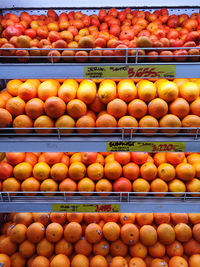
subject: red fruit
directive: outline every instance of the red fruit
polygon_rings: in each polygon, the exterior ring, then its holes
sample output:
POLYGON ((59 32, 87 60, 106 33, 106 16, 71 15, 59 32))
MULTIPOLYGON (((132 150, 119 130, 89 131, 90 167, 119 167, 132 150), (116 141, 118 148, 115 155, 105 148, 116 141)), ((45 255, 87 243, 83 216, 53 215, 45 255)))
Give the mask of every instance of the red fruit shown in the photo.
POLYGON ((121 32, 119 37, 121 41, 122 40, 132 40, 134 37, 134 32, 131 30, 125 30, 121 32))
POLYGON ((141 165, 145 163, 147 161, 148 157, 148 153, 146 152, 131 152, 131 155, 132 161, 136 163, 137 164, 141 165))
POLYGON ((106 15, 107 15, 107 11, 105 9, 101 9, 99 12, 98 16, 100 21, 103 21, 106 15))
POLYGON ((88 165, 96 162, 97 157, 98 153, 96 152, 81 152, 81 159, 84 164, 88 165))
POLYGON ((173 52, 175 61, 181 62, 186 61, 188 53, 186 50, 180 49, 181 50, 176 50, 173 52), (177 57, 178 56, 180 57, 177 57))
POLYGON ((174 15, 170 16, 167 22, 167 26, 171 28, 175 28, 178 27, 179 21, 178 16, 174 15))
POLYGON ((26 35, 33 39, 35 38, 37 34, 36 30, 32 29, 26 29, 25 31, 25 35, 26 35))
POLYGON ((22 30, 17 27, 13 26, 9 26, 4 30, 3 34, 4 33, 5 38, 9 40, 10 38, 14 36, 18 36, 22 35, 22 30))
POLYGON ((9 164, 5 162, 1 162, 0 165, 0 180, 3 180, 8 178, 12 176, 13 170, 13 169, 12 165, 9 164))
POLYGON ((113 187, 114 192, 131 192, 132 190, 132 185, 129 179, 122 177, 119 178, 114 182, 113 187))

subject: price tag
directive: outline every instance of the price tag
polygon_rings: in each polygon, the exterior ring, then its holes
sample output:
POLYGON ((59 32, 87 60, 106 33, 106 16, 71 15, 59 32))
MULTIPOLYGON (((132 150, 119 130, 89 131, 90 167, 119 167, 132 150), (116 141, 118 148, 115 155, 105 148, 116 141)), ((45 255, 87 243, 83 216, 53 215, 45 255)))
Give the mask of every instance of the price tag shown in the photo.
POLYGON ((185 142, 141 142, 123 141, 110 141, 112 142, 107 142, 107 151, 109 152, 122 151, 126 151, 145 152, 184 152, 185 150, 185 142))
POLYGON ((120 204, 52 204, 52 212, 97 212, 102 213, 106 212, 109 213, 116 212, 120 212, 120 204))
POLYGON ((122 78, 126 77, 133 78, 156 78, 175 77, 176 75, 176 66, 174 65, 141 65, 139 66, 85 66, 84 69, 84 77, 87 78, 106 78, 113 77, 122 78))

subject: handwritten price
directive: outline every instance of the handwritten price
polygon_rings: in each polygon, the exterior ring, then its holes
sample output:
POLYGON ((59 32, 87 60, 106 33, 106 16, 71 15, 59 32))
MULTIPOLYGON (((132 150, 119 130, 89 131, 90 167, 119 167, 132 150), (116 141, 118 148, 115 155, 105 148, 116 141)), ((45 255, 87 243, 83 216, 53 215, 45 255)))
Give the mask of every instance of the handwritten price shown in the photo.
POLYGON ((99 205, 97 203, 95 212, 113 212, 116 210, 113 209, 111 204, 99 205))
POLYGON ((157 145, 153 144, 152 151, 152 152, 163 151, 161 152, 170 151, 175 151, 176 148, 175 147, 173 144, 167 144, 169 145, 165 144, 161 144, 157 145))
POLYGON ((148 67, 144 67, 144 68, 142 67, 138 69, 134 69, 134 66, 133 68, 129 68, 128 72, 128 76, 131 77, 161 77, 161 74, 165 73, 162 71, 156 71, 156 70, 153 66, 152 68, 148 67))

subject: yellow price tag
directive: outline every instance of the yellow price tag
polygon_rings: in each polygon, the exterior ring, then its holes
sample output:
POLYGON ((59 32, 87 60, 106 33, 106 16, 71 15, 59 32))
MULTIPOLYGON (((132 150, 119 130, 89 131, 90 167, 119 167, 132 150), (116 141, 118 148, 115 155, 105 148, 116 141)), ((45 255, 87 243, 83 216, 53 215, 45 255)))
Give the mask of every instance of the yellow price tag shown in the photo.
POLYGON ((97 212, 102 213, 106 212, 110 213, 115 212, 120 212, 120 204, 52 204, 52 212, 97 212))
POLYGON ((175 77, 176 75, 176 66, 174 65, 142 65, 138 66, 85 66, 84 69, 84 77, 87 78, 106 78, 113 77, 122 78, 126 77, 133 78, 143 78, 147 77, 156 78, 164 78, 175 77))
POLYGON ((110 141, 112 142, 107 142, 107 150, 108 152, 121 151, 126 151, 145 152, 184 152, 185 150, 185 142, 146 142, 118 141, 110 141))

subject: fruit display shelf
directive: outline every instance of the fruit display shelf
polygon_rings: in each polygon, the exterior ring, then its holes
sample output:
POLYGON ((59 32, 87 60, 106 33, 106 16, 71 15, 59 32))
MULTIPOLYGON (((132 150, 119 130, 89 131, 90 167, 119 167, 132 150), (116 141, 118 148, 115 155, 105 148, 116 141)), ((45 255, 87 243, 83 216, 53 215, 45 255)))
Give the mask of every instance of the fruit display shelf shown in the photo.
MULTIPOLYGON (((184 128, 184 132, 180 132, 175 134, 169 131, 183 130, 183 128, 166 128, 157 127, 156 130, 164 130, 166 133, 159 132, 152 134, 138 132, 134 133, 134 130, 144 129, 143 130, 155 129, 153 128, 139 128, 89 128, 89 129, 105 131, 105 132, 80 133, 76 132, 76 128, 37 128, 37 130, 41 130, 42 133, 30 133, 31 129, 34 131, 34 128, 9 128, 1 128, 0 133, 0 152, 11 152, 15 151, 22 152, 36 152, 40 151, 51 152, 55 152, 59 151, 62 152, 67 151, 72 152, 77 151, 81 152, 86 151, 100 151, 104 152, 109 151, 134 151, 157 152, 177 151, 190 152, 199 152, 199 128, 184 128), (72 130, 75 132, 69 133, 63 133, 64 130, 72 130), (51 129, 55 131, 51 133, 45 134, 45 130, 47 131, 51 129), (113 133, 107 133, 108 129, 112 130, 113 129, 117 131, 113 133), (27 134, 26 130, 30 131, 27 134)), ((88 128, 79 128, 79 130, 88 131, 88 128)))
MULTIPOLYGON (((87 196, 88 193, 83 192, 81 197, 79 192, 72 192, 74 196, 69 196, 70 192, 33 192, 35 196, 24 196, 22 192, 17 192, 18 196, 14 196, 9 192, 0 192, 0 212, 53 212, 51 211, 60 212, 127 212, 125 213, 134 212, 143 212, 141 213, 150 212, 171 212, 179 212, 200 213, 199 198, 191 195, 197 193, 186 192, 180 197, 173 197, 171 192, 167 192, 165 197, 159 197, 160 192, 154 193, 142 193, 144 192, 136 193, 125 193, 119 192, 117 197, 116 193, 110 192, 110 196, 97 196, 97 192, 92 192, 93 196, 87 196), (141 196, 142 194, 146 194, 146 196, 141 196), (51 194, 55 194, 55 196, 51 196, 51 194)), ((180 192, 178 192, 179 196, 180 192)))

